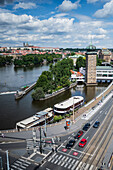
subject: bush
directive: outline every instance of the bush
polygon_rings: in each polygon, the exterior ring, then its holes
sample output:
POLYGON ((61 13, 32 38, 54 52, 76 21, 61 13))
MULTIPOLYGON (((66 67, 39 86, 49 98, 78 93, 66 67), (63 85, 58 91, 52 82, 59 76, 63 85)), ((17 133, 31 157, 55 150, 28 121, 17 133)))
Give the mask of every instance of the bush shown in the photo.
POLYGON ((36 91, 33 91, 32 95, 31 95, 34 101, 35 100, 39 100, 40 98, 44 98, 45 97, 43 89, 40 87, 39 87, 34 90, 36 91))

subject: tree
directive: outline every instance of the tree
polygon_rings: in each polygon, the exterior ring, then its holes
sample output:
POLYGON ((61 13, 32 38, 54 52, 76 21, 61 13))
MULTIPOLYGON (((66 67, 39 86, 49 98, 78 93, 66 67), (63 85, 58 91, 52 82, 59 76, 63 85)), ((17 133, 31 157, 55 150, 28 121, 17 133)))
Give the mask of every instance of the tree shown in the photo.
POLYGON ((40 98, 44 98, 45 97, 44 93, 43 88, 39 87, 34 90, 36 91, 33 91, 32 96, 33 100, 39 100, 40 98))
POLYGON ((80 58, 77 58, 76 64, 76 68, 78 71, 80 67, 85 67, 86 65, 86 61, 83 57, 78 57, 80 58))
POLYGON ((98 58, 98 55, 97 57, 97 61, 96 65, 99 66, 101 66, 102 62, 105 62, 105 60, 101 59, 98 58))

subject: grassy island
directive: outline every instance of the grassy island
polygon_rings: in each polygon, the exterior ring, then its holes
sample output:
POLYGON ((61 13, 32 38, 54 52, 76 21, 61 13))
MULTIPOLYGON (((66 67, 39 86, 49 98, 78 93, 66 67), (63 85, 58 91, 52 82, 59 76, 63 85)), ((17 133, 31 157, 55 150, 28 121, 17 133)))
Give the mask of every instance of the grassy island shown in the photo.
POLYGON ((43 98, 45 94, 48 95, 46 94, 51 94, 56 91, 65 87, 69 87, 71 83, 70 80, 71 73, 70 70, 72 70, 74 66, 73 65, 73 60, 68 58, 66 58, 62 60, 57 62, 55 65, 51 64, 50 65, 50 69, 51 70, 47 71, 42 72, 42 73, 38 79, 35 87, 35 90, 32 94, 33 101, 34 100, 39 100, 41 97, 38 96, 43 96, 43 98))

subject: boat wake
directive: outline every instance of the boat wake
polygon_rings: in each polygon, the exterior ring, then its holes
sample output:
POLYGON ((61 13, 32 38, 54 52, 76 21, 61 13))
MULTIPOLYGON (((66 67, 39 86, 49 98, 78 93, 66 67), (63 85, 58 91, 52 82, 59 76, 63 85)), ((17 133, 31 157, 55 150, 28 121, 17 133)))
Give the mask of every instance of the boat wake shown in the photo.
POLYGON ((11 94, 15 94, 17 92, 15 91, 10 91, 12 92, 9 91, 7 92, 0 92, 0 95, 4 95, 11 94))

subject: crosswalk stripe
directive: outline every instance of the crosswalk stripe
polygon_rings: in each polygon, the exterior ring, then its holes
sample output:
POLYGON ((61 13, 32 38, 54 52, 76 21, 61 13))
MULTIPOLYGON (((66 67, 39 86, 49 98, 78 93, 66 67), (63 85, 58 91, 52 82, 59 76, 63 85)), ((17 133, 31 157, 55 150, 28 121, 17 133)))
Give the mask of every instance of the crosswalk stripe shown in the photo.
POLYGON ((11 165, 11 167, 16 168, 18 168, 14 165, 11 165))
POLYGON ((61 165, 62 167, 65 163, 69 158, 68 156, 61 165))
POLYGON ((25 159, 19 158, 19 160, 30 165, 32 163, 30 162, 29 162, 25 159))
POLYGON ((58 156, 57 154, 51 161, 52 164, 56 159, 58 156))
POLYGON ((80 162, 77 167, 76 170, 79 170, 80 166, 81 168, 82 162, 80 162))
POLYGON ((50 162, 52 158, 57 154, 55 153, 47 160, 50 162))
POLYGON ((78 159, 74 165, 71 170, 75 170, 74 169, 77 165, 79 163, 78 159))
POLYGON ((89 164, 87 164, 85 168, 85 170, 88 170, 89 166, 89 164))
POLYGON ((73 160, 72 161, 68 167, 68 169, 72 168, 70 167, 73 166, 74 161, 75 162, 75 159, 73 160))
POLYGON ((66 168, 68 165, 68 163, 66 163, 64 167, 66 168))
POLYGON ((89 170, 92 170, 94 166, 92 164, 89 170))
POLYGON ((58 163, 59 166, 65 158, 65 156, 63 157, 62 158, 58 163))

